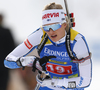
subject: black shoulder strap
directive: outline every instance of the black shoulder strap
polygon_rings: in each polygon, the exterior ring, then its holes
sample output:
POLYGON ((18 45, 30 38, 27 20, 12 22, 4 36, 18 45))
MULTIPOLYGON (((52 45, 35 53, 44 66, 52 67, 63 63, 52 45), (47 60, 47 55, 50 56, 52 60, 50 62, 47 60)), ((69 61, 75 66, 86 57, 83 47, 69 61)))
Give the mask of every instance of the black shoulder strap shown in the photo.
MULTIPOLYGON (((70 28, 68 34, 67 32, 66 41, 66 48, 69 56, 72 60, 76 58, 74 57, 70 46, 70 28)), ((45 33, 44 37, 40 44, 39 43, 37 50, 38 48, 38 52, 40 56, 40 53, 48 39, 48 35, 45 33)))
POLYGON ((66 43, 66 48, 69 56, 72 60, 76 58, 75 57, 74 58, 73 53, 71 49, 70 42, 70 35, 71 37, 70 32, 70 27, 66 37, 66 41, 65 45, 66 43))
POLYGON ((48 39, 48 35, 45 33, 44 37, 40 44, 39 44, 37 48, 38 49, 38 53, 40 56, 40 53, 48 39))

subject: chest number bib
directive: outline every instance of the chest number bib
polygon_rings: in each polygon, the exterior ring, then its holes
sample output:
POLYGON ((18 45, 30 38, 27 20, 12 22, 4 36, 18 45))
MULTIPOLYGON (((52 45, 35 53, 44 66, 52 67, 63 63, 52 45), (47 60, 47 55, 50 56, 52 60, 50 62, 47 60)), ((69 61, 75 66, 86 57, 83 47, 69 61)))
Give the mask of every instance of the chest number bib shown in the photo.
POLYGON ((71 65, 67 66, 63 66, 49 63, 47 63, 46 68, 47 66, 47 71, 49 71, 49 72, 61 75, 67 75, 72 74, 72 66, 71 65))

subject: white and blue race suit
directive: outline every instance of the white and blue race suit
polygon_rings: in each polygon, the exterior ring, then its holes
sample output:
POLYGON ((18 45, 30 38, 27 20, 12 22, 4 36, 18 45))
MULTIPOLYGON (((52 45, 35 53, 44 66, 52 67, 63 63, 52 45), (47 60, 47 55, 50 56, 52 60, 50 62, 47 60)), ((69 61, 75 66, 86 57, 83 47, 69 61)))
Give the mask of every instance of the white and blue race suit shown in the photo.
MULTIPOLYGON (((76 88, 72 89, 73 88, 66 88, 68 89, 55 87, 50 86, 40 87, 39 90, 84 90, 84 88, 89 86, 91 81, 91 73, 92 71, 91 66, 92 68, 91 58, 86 59, 84 60, 80 63, 73 63, 73 62, 70 58, 67 52, 65 43, 66 39, 65 41, 66 36, 65 36, 58 41, 56 42, 53 42, 49 37, 43 48, 41 52, 40 53, 40 58, 45 57, 43 56, 48 56, 52 55, 56 56, 56 58, 52 58, 48 60, 50 61, 46 64, 46 69, 49 74, 51 77, 53 79, 66 80, 64 79, 65 77, 68 83, 75 82, 76 88)), ((27 37, 27 39, 25 39, 25 41, 18 46, 8 55, 4 61, 5 66, 12 69, 17 68, 21 68, 13 61, 16 61, 18 58, 23 57, 29 54, 39 45, 41 41, 44 37, 45 31, 40 28, 38 29, 27 37), (10 62, 7 61, 11 60, 10 61, 10 62)), ((73 55, 79 59, 85 58, 89 56, 90 52, 86 41, 83 35, 72 29, 71 30, 71 36, 70 41, 71 49, 73 53, 73 55)), ((64 81, 62 81, 66 83, 63 84, 66 84, 67 83, 64 81)))

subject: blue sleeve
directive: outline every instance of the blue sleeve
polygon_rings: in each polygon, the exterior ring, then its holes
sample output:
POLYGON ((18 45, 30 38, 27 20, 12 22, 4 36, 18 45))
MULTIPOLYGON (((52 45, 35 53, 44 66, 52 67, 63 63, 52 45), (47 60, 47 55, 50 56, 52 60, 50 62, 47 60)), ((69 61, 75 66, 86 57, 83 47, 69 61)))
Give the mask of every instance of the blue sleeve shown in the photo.
POLYGON ((21 68, 22 67, 18 66, 16 62, 15 62, 4 60, 4 66, 8 68, 13 69, 21 68))

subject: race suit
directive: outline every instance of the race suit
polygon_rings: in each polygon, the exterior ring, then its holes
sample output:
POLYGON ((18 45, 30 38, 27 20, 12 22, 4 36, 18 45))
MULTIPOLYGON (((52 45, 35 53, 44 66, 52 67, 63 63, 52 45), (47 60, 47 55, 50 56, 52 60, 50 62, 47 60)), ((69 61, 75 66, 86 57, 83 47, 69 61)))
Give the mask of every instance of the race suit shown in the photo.
MULTIPOLYGON (((67 52, 65 42, 66 35, 58 41, 57 42, 53 42, 49 37, 41 52, 40 53, 40 58, 45 57, 43 56, 48 56, 53 55, 57 57, 55 58, 50 59, 48 63, 46 65, 46 69, 52 79, 66 80, 64 79, 65 77, 67 81, 68 79, 68 83, 70 83, 74 81, 76 85, 76 88, 72 89, 69 88, 69 89, 54 87, 50 86, 40 87, 39 90, 84 90, 84 88, 89 86, 91 81, 91 71, 92 73, 91 66, 91 59, 84 60, 83 62, 79 63, 73 63, 73 62, 70 58, 67 52)), ((16 61, 18 58, 27 56, 29 54, 38 46, 43 38, 43 35, 46 33, 40 28, 39 28, 27 37, 27 39, 18 46, 7 56, 5 61, 4 62, 5 66, 12 69, 17 68, 21 68, 14 63, 9 62, 9 66, 6 61, 7 60, 9 60, 16 61), (16 66, 17 67, 11 67, 12 64, 16 66)), ((72 34, 71 35, 71 39, 70 41, 71 49, 73 53, 73 55, 79 59, 85 58, 85 57, 89 56, 90 51, 89 50, 87 43, 84 37, 84 36, 72 29, 71 28, 71 33, 74 33, 72 34)), ((64 81, 62 81, 66 83, 63 84, 66 84, 67 83, 64 81)))

